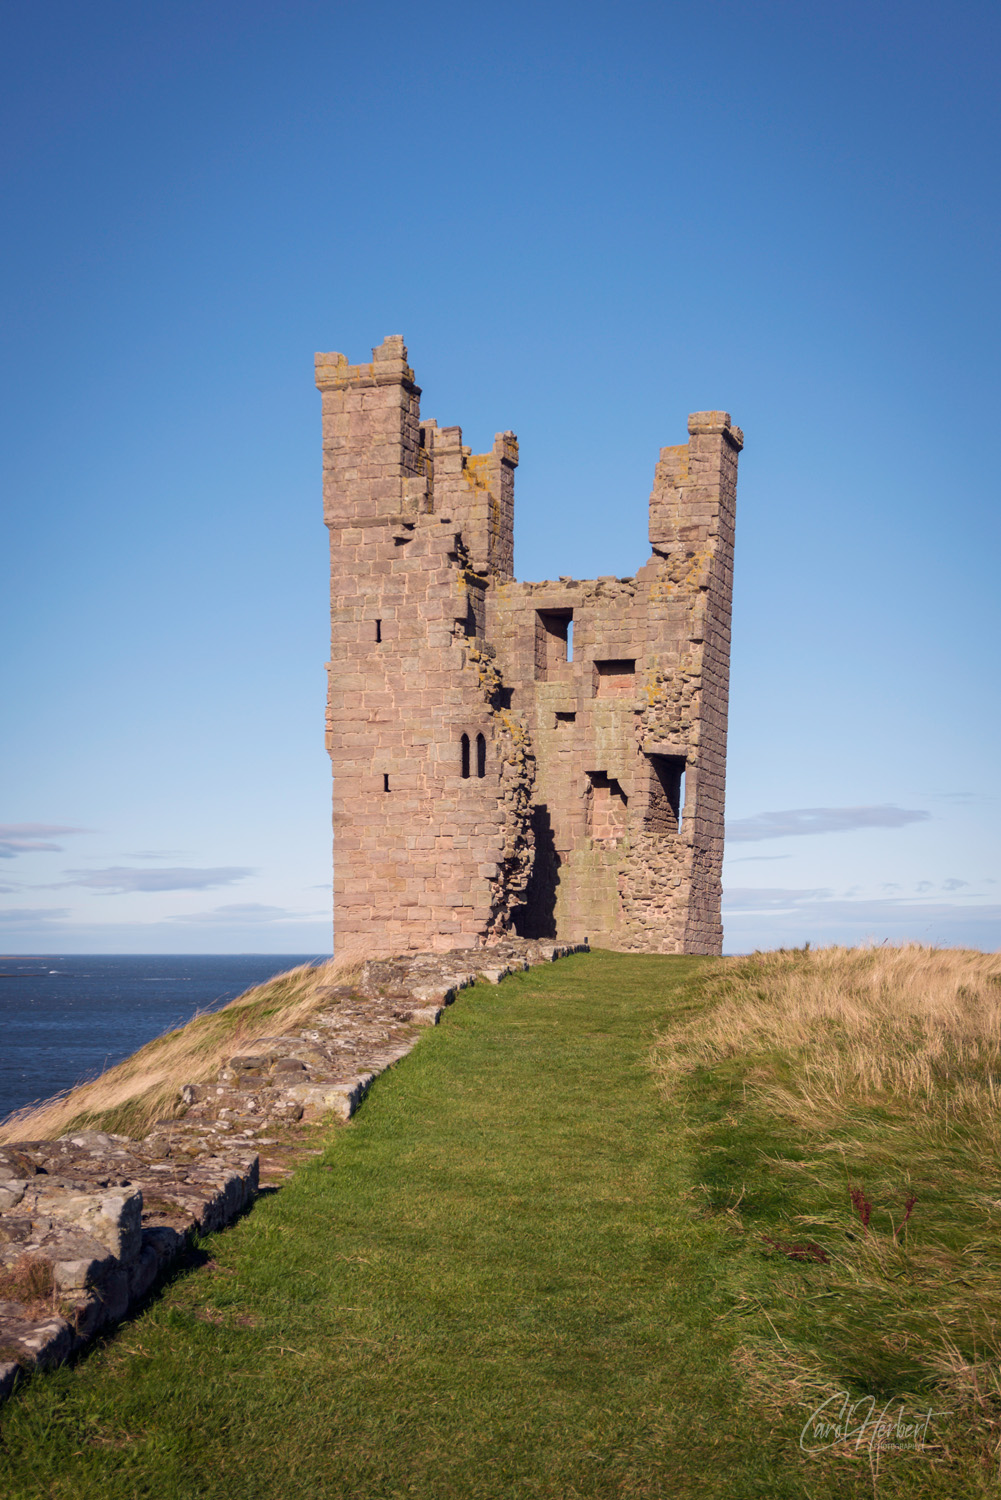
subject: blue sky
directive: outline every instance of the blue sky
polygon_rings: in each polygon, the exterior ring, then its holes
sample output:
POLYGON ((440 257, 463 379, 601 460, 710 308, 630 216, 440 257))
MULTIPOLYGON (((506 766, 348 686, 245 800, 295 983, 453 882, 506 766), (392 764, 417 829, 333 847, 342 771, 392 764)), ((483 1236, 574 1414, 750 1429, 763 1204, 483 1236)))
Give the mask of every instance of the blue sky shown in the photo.
POLYGON ((516 569, 522 578, 633 572, 646 558, 646 505, 659 447, 683 440, 688 411, 724 406, 747 434, 740 477, 728 796, 726 947, 911 938, 996 948, 1001 942, 998 613, 998 8, 984 4, 514 4, 503 6, 301 3, 8 6, 0 26, 4 344, 0 458, 4 535, 0 947, 9 952, 328 951, 330 787, 321 736, 327 606, 313 350, 340 349, 357 361, 387 333, 404 333, 429 416, 460 425, 476 451, 509 426, 520 435, 516 569))

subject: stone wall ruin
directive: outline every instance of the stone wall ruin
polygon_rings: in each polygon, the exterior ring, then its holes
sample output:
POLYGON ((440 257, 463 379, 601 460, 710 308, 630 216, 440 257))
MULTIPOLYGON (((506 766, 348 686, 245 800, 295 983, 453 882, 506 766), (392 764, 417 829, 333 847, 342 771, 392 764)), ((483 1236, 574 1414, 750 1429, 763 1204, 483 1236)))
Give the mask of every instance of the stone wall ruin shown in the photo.
POLYGON ((331 541, 331 658, 328 667, 327 744, 334 770, 334 909, 337 952, 372 955, 488 946, 510 935, 659 953, 718 953, 736 476, 743 436, 724 411, 690 415, 688 443, 661 449, 650 502, 650 558, 634 577, 518 583, 513 576, 514 433, 498 433, 490 453, 473 455, 458 429, 420 417, 420 397, 401 337, 388 337, 367 364, 351 365, 342 353, 316 355, 316 381, 323 400, 324 514, 331 541))

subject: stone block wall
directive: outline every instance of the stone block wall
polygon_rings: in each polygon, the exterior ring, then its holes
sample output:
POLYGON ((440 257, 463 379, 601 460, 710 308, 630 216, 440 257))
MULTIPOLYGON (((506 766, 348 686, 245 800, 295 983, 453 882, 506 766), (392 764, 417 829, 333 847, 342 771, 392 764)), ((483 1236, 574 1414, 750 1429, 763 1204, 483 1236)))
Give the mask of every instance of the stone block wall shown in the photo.
POLYGON ((368 364, 351 365, 341 353, 316 355, 323 410, 325 519, 330 530, 332 623, 327 739, 334 770, 335 940, 338 952, 375 954, 488 945, 511 933, 651 952, 718 952, 736 467, 743 436, 723 411, 693 414, 687 444, 662 450, 650 503, 651 557, 634 578, 518 584, 513 577, 513 488, 519 448, 512 432, 499 433, 489 454, 471 455, 458 429, 420 418, 420 397, 401 337, 387 338, 368 364))

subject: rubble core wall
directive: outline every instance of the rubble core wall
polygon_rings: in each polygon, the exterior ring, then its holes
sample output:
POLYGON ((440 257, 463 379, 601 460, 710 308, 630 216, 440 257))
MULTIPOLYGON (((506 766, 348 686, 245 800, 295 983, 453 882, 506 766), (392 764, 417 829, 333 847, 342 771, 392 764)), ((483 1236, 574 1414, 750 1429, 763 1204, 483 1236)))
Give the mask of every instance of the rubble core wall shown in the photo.
POLYGON ((341 353, 316 356, 323 408, 325 520, 330 530, 332 623, 326 739, 334 770, 335 936, 338 954, 444 950, 494 943, 510 933, 650 952, 721 952, 720 901, 736 468, 743 437, 725 412, 694 413, 687 443, 661 450, 650 502, 650 558, 634 577, 519 583, 513 577, 513 488, 519 448, 512 432, 498 433, 488 454, 473 455, 460 430, 420 417, 420 397, 401 337, 377 347, 369 364, 351 365, 341 353))

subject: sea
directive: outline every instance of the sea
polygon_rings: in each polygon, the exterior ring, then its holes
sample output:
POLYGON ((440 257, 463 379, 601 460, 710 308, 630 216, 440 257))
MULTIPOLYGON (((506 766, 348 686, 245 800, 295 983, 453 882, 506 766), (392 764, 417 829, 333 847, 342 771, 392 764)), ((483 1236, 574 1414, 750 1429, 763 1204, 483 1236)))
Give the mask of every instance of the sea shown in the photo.
POLYGON ((200 1012, 214 1010, 251 987, 304 962, 319 962, 329 955, 255 955, 139 956, 0 956, 0 1120, 22 1106, 44 1099, 94 1077, 156 1037, 185 1023, 200 1012))

